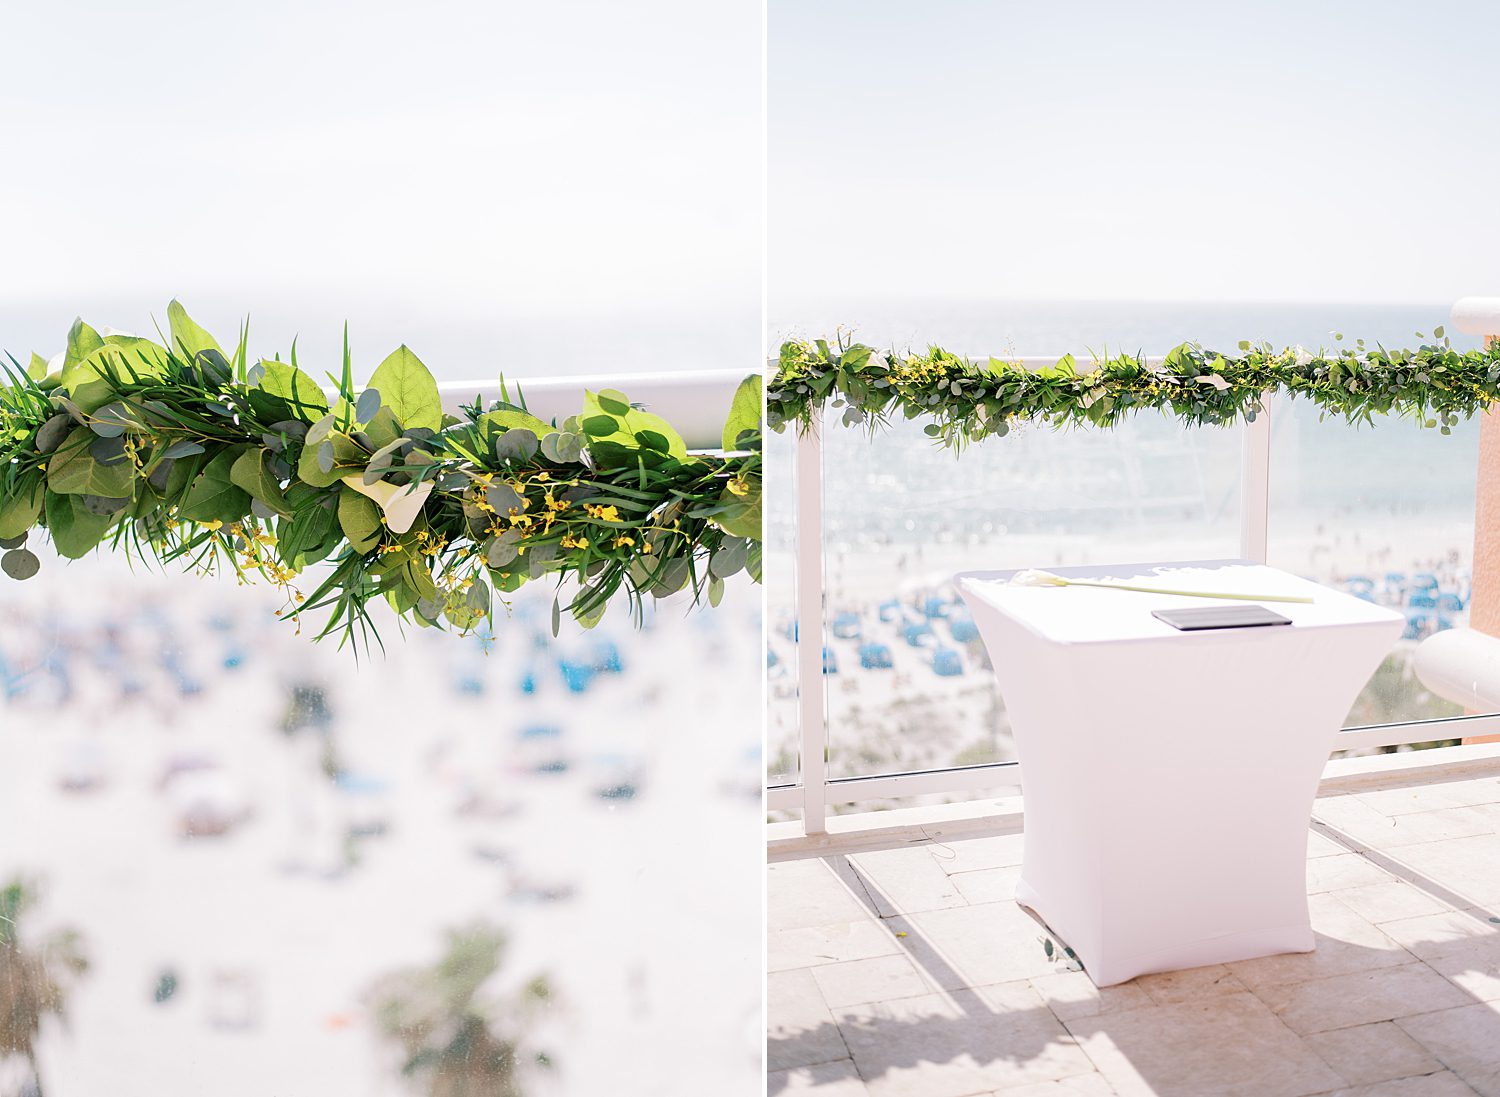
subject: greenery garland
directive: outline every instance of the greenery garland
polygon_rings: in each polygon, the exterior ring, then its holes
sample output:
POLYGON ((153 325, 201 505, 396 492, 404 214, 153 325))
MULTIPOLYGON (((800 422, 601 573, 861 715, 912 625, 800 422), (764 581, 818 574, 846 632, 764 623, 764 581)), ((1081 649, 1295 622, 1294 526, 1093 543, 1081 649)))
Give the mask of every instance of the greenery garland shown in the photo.
POLYGON ((230 355, 174 301, 169 307, 167 345, 74 322, 61 360, 2 363, 11 383, 0 390, 0 567, 14 579, 30 578, 41 564, 26 544, 31 529, 45 527, 61 556, 79 559, 105 540, 130 554, 270 580, 287 594, 286 617, 328 609, 319 638, 339 631, 343 640, 375 638, 367 603, 381 596, 406 620, 467 630, 492 617, 493 597, 545 576, 578 581, 576 595, 553 603, 554 632, 564 608, 586 627, 597 623, 612 595, 625 590, 637 620, 644 598, 690 589, 694 600, 718 604, 726 578, 745 569, 759 582, 761 553, 761 379, 751 376, 737 389, 722 433, 723 453, 691 454, 671 425, 611 390, 587 393, 582 410, 559 425, 538 419, 501 384, 501 401, 465 406, 461 417, 444 414, 434 376, 404 345, 385 359, 361 391, 353 381, 347 337, 332 400, 292 357, 251 362, 245 329, 230 355), (328 570, 310 595, 297 590, 298 576, 322 561, 328 570))
POLYGON ((1283 349, 1241 341, 1238 354, 1224 354, 1192 344, 1179 345, 1154 366, 1142 354, 1099 355, 1085 368, 1070 355, 1038 371, 994 357, 981 365, 933 346, 925 354, 883 354, 848 339, 786 342, 781 348, 777 370, 767 389, 767 423, 778 432, 794 421, 806 430, 825 408, 841 410, 844 425, 868 424, 872 430, 896 416, 928 419, 925 433, 953 448, 994 435, 1005 435, 1015 420, 1039 421, 1055 427, 1077 424, 1113 426, 1131 414, 1148 408, 1169 412, 1190 425, 1223 425, 1256 418, 1265 396, 1278 391, 1309 399, 1326 414, 1368 424, 1377 415, 1398 413, 1447 434, 1459 419, 1471 417, 1500 399, 1500 343, 1483 350, 1457 352, 1439 326, 1431 341, 1411 350, 1368 349, 1363 340, 1336 352, 1283 349))

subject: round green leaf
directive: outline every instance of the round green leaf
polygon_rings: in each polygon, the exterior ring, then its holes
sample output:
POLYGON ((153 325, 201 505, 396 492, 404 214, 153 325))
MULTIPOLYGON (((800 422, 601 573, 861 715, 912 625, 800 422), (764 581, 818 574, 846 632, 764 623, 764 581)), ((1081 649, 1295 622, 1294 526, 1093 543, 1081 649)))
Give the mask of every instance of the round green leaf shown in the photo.
POLYGON ((0 558, 0 568, 13 579, 24 580, 34 576, 40 568, 40 560, 35 554, 23 547, 7 551, 0 558))

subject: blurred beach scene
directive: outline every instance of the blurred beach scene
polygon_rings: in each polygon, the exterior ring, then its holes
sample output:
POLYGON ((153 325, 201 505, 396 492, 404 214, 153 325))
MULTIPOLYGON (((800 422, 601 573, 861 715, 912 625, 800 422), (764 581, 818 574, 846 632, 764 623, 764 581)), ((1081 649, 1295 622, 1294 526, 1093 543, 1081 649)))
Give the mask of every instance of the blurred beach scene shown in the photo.
MULTIPOLYGON (((35 899, 13 932, 43 956, 50 940, 69 939, 88 964, 81 974, 60 973, 63 1017, 42 1017, 34 1059, 48 1097, 122 1092, 193 1096, 473 1094, 752 1094, 760 1082, 759 879, 743 868, 759 855, 759 722, 759 589, 733 583, 719 609, 692 612, 679 596, 658 604, 636 633, 622 604, 589 633, 568 623, 552 638, 550 592, 525 592, 475 636, 382 627, 387 653, 356 658, 278 618, 274 593, 217 579, 133 571, 117 558, 68 563, 49 557, 35 580, 5 584, 0 606, 0 887, 17 882, 35 899), (470 1038, 479 1031, 516 1059, 509 1069, 486 1067, 470 1038), (398 1017, 423 1016, 416 1044, 403 1045, 398 1017)), ((0 1092, 30 1092, 22 1069, 0 1092)))
MULTIPOLYGON (((869 432, 830 424, 823 433, 825 629, 830 778, 874 775, 1014 760, 1016 754, 985 650, 949 579, 960 570, 1227 558, 1239 555, 1241 433, 1239 427, 1190 430, 1148 413, 1109 433, 1024 426, 966 450, 961 462, 905 421, 869 432)), ((1270 564, 1400 610, 1408 618, 1404 638, 1351 708, 1346 727, 1456 715, 1459 709, 1432 695, 1412 675, 1409 656, 1420 639, 1467 622, 1479 424, 1461 422, 1448 436, 1400 419, 1363 426, 1321 420, 1313 407, 1281 399, 1271 405, 1270 564)), ((832 337, 838 329, 882 351, 935 344, 975 358, 1122 351, 1162 354, 1184 341, 1232 351, 1243 338, 1283 346, 1339 346, 1335 333, 1393 347, 1428 341, 1446 318, 1446 306, 1253 305, 914 301, 802 303, 770 328, 773 348, 786 338, 832 337)), ((797 779, 795 529, 792 434, 768 441, 768 779, 773 785, 797 779)), ((867 810, 917 801, 863 801, 837 810, 867 810)))

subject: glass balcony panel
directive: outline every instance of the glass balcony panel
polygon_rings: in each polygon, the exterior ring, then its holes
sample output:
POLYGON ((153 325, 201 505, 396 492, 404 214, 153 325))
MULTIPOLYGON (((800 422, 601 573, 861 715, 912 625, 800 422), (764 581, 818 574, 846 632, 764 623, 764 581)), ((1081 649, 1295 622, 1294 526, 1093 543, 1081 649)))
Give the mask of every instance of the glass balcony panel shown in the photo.
MULTIPOLYGON (((1016 758, 1003 700, 996 688, 985 650, 950 580, 960 570, 1233 557, 1239 550, 1241 432, 1239 427, 1188 430, 1156 414, 1145 414, 1109 432, 1023 427, 970 448, 960 460, 928 439, 918 424, 899 422, 871 437, 858 429, 832 429, 824 436, 827 652, 825 670, 829 712, 829 777, 840 778, 1003 762, 1016 758)), ((869 810, 869 802, 833 810, 869 810)))
POLYGON ((1273 408, 1268 562, 1402 612, 1408 620, 1404 635, 1355 702, 1345 720, 1346 727, 1432 719, 1463 714, 1461 707, 1429 692, 1412 673, 1412 656, 1421 641, 1439 632, 1467 625, 1471 587, 1479 423, 1461 421, 1448 436, 1400 418, 1381 418, 1375 426, 1354 427, 1340 420, 1319 420, 1318 409, 1307 402, 1282 399, 1273 408))

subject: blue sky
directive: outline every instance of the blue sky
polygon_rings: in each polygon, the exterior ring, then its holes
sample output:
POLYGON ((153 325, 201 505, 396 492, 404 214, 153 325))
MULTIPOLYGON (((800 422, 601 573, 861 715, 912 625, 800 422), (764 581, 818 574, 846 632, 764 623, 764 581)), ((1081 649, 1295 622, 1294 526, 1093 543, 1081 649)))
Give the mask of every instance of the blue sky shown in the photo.
POLYGON ((1028 3, 961 0, 769 0, 769 278, 773 315, 796 316, 800 303, 831 297, 1033 298, 1260 301, 1443 302, 1468 294, 1500 293, 1499 143, 1493 139, 1500 103, 1492 56, 1500 44, 1500 6, 1471 3, 1028 3))

